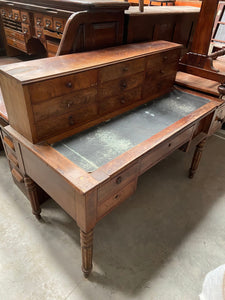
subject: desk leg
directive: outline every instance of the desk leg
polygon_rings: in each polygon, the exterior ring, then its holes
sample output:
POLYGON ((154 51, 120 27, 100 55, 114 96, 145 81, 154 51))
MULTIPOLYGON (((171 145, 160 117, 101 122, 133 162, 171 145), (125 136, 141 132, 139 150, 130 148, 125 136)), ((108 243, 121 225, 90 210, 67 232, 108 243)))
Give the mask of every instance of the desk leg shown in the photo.
POLYGON ((92 269, 92 265, 93 247, 93 228, 90 232, 86 233, 81 230, 80 231, 80 239, 82 255, 82 270, 85 278, 86 276, 86 279, 89 275, 92 269))
POLYGON ((36 184, 30 177, 26 176, 24 178, 24 182, 27 193, 31 204, 32 210, 32 212, 38 220, 39 219, 41 218, 40 213, 41 213, 41 209, 39 203, 37 190, 37 186, 36 184))
POLYGON ((189 171, 189 178, 193 178, 199 165, 203 150, 204 147, 206 142, 206 139, 205 139, 201 141, 196 147, 192 162, 191 167, 189 171))

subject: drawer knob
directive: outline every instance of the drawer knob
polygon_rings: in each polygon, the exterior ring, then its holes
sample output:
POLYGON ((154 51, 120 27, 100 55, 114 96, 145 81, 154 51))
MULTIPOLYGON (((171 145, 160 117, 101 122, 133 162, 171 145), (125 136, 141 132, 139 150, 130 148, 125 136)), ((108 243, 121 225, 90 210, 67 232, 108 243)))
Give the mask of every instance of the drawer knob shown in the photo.
POLYGON ((72 116, 71 116, 68 118, 69 122, 70 127, 71 126, 75 124, 75 122, 72 116))
POLYGON ((120 184, 122 181, 122 177, 120 175, 116 180, 116 184, 120 184))
POLYGON ((73 101, 69 101, 67 104, 68 109, 69 108, 73 105, 73 101))
POLYGON ((172 144, 170 143, 169 142, 168 147, 171 147, 172 144))
POLYGON ((67 82, 66 85, 66 87, 71 88, 72 86, 72 82, 67 82))
POLYGON ((23 23, 24 22, 27 20, 27 16, 23 16, 22 19, 23 23))
POLYGON ((165 71, 164 70, 160 70, 160 74, 165 74, 165 71))
POLYGON ((166 61, 168 58, 168 56, 164 56, 163 59, 163 61, 166 61))
POLYGON ((125 72, 129 71, 128 70, 128 67, 123 67, 122 71, 125 72))
POLYGON ((126 103, 125 99, 122 98, 120 101, 121 104, 125 104, 126 103))
POLYGON ((120 85, 122 89, 125 89, 127 86, 127 82, 125 81, 121 81, 120 85))

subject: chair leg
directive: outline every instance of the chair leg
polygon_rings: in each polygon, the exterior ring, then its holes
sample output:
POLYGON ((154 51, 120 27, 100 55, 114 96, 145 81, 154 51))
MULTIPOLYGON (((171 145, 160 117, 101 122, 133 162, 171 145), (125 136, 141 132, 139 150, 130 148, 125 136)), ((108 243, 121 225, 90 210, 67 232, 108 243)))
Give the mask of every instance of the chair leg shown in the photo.
POLYGON ((92 268, 93 247, 93 246, 93 229, 87 233, 80 230, 80 239, 82 255, 82 270, 85 278, 87 278, 91 272, 92 268))
POLYGON ((205 139, 201 141, 196 147, 194 155, 192 161, 191 167, 189 171, 189 178, 193 178, 199 165, 202 154, 206 141, 206 139, 205 139))
POLYGON ((32 212, 38 220, 42 217, 40 215, 41 211, 41 210, 39 202, 37 190, 37 186, 36 184, 30 177, 26 176, 24 178, 24 182, 27 194, 29 198, 31 204, 32 210, 32 212))

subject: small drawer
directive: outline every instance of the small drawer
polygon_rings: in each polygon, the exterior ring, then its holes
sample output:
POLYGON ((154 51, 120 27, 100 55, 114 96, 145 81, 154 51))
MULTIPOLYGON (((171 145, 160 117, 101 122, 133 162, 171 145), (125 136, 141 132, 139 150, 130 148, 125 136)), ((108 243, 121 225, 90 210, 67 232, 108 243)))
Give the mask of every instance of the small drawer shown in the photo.
POLYGON ((24 34, 25 38, 30 38, 32 36, 31 31, 30 25, 28 24, 26 24, 22 23, 22 33, 24 34))
POLYGON ((145 68, 145 62, 143 58, 139 59, 137 59, 133 61, 125 62, 117 64, 111 66, 103 67, 99 72, 99 82, 101 82, 101 83, 127 76, 138 73, 143 72, 145 68))
POLYGON ((53 79, 46 80, 42 82, 37 83, 33 83, 28 86, 30 97, 32 103, 37 103, 56 97, 67 94, 73 93, 74 91, 81 90, 91 87, 95 87, 97 84, 97 70, 89 70, 91 71, 82 72, 72 75, 70 75, 53 79))
POLYGON ((210 127, 209 130, 208 134, 211 135, 215 132, 220 129, 222 125, 225 120, 225 104, 224 104, 215 111, 213 119, 210 127))
POLYGON ((12 39, 16 39, 16 40, 24 42, 24 37, 23 33, 17 31, 13 29, 7 28, 5 28, 5 33, 7 38, 8 37, 12 39))
POLYGON ((43 19, 44 28, 52 30, 53 28, 53 18, 49 16, 44 16, 43 19))
POLYGON ((184 144, 189 141, 192 137, 195 126, 192 126, 184 131, 173 138, 168 140, 169 141, 164 142, 152 150, 145 154, 141 161, 141 173, 143 173, 164 158, 184 144))
POLYGON ((21 22, 25 24, 30 24, 30 17, 29 12, 25 11, 21 11, 21 22))
POLYGON ((144 80, 144 72, 127 77, 121 78, 111 81, 103 83, 99 85, 99 97, 100 99, 112 97, 117 95, 121 95, 121 93, 142 85, 144 80))
POLYGON ((35 27, 35 35, 38 39, 43 40, 45 39, 44 32, 43 34, 43 29, 40 27, 35 27))
POLYGON ((19 41, 13 38, 7 37, 7 41, 8 45, 18 49, 24 52, 27 52, 26 44, 21 41, 19 41))
POLYGON ((17 169, 13 168, 12 168, 11 172, 14 179, 19 183, 20 183, 24 182, 24 178, 22 174, 20 174, 20 173, 17 169))
POLYGON ((3 18, 7 18, 8 16, 8 10, 4 8, 3 7, 0 11, 1 11, 1 15, 3 18))
POLYGON ((100 205, 104 202, 111 198, 112 195, 115 195, 131 182, 137 181, 136 180, 138 176, 138 164, 134 164, 123 171, 109 180, 109 181, 100 186, 98 190, 98 205, 100 205))
POLYGON ((164 68, 168 69, 171 68, 171 65, 175 67, 177 67, 178 63, 178 60, 180 56, 180 49, 176 49, 172 50, 166 51, 165 52, 158 54, 153 55, 155 56, 151 56, 148 58, 146 58, 146 71, 154 71, 159 69, 164 68))
POLYGON ((7 17, 9 20, 13 20, 13 13, 11 9, 8 9, 8 12, 7 17))
POLYGON ((21 22, 21 18, 20 11, 18 10, 12 9, 13 19, 17 22, 21 22))
POLYGON ((19 164, 17 159, 15 155, 10 152, 10 154, 9 152, 7 156, 10 162, 17 167, 19 167, 19 164))
POLYGON ((10 150, 15 151, 15 146, 13 140, 8 136, 4 133, 4 130, 3 132, 3 141, 4 143, 10 150))
POLYGON ((55 32, 60 32, 62 33, 64 29, 65 20, 60 18, 54 18, 53 21, 53 30, 57 31, 55 32))
POLYGON ((108 193, 109 197, 104 201, 102 201, 98 202, 97 211, 97 218, 99 219, 109 212, 115 207, 128 198, 135 192, 137 183, 137 180, 134 180, 130 182, 125 186, 114 194, 113 195, 109 194, 108 193))
POLYGON ((44 25, 43 20, 43 15, 39 14, 34 14, 34 26, 37 27, 42 27, 44 25))
POLYGON ((90 119, 88 118, 93 115, 97 115, 97 100, 96 102, 97 88, 90 88, 84 90, 68 94, 63 96, 57 97, 51 100, 38 103, 33 105, 34 120, 37 122, 42 121, 40 120, 50 119, 56 116, 62 115, 68 113, 74 114, 74 121, 79 122, 82 120, 90 119))
POLYGON ((102 101, 100 101, 99 106, 99 113, 102 114, 110 113, 136 102, 139 102, 137 101, 141 100, 141 95, 142 87, 139 87, 123 92, 119 95, 111 98, 107 98, 102 101))

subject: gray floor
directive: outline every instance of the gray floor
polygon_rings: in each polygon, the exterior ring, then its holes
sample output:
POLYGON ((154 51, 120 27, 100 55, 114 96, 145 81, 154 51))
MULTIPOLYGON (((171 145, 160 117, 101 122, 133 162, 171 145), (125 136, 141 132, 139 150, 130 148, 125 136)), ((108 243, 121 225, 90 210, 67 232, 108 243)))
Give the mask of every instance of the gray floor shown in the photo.
POLYGON ((32 216, 28 202, 12 181, 5 156, 0 153, 0 203, 1 207, 0 218, 0 300, 24 299, 64 299, 71 300, 94 299, 115 300, 124 299, 182 300, 197 299, 206 273, 220 265, 225 263, 225 221, 224 217, 225 207, 225 137, 212 136, 209 140, 204 153, 199 170, 195 178, 191 180, 187 178, 187 171, 190 164, 192 153, 185 154, 177 151, 142 176, 139 181, 136 193, 129 199, 98 223, 95 230, 94 251, 94 268, 89 280, 83 279, 80 268, 81 260, 79 242, 79 231, 74 221, 68 216, 51 200, 44 204, 42 215, 44 221, 40 223, 32 216))

